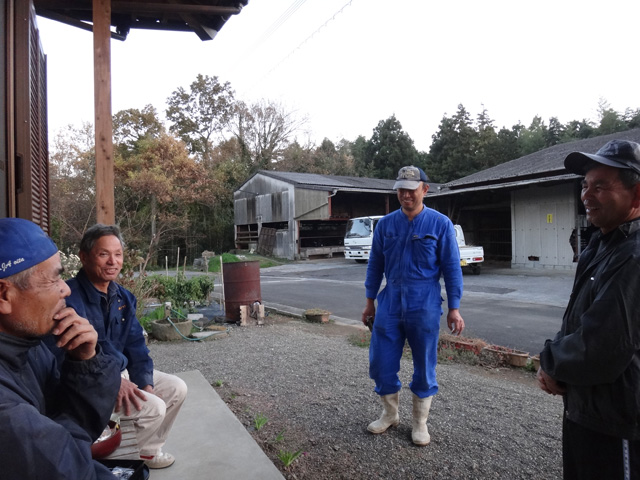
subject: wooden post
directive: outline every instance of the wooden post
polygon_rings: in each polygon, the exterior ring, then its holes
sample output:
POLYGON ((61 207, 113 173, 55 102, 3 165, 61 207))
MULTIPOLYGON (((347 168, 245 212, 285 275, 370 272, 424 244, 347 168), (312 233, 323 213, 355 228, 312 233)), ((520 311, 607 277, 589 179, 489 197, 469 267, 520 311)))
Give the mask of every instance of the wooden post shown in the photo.
POLYGON ((96 189, 96 213, 98 222, 111 225, 115 223, 113 144, 113 131, 111 107, 111 64, 110 50, 111 0, 93 0, 93 29, 94 51, 94 87, 95 121, 96 189))

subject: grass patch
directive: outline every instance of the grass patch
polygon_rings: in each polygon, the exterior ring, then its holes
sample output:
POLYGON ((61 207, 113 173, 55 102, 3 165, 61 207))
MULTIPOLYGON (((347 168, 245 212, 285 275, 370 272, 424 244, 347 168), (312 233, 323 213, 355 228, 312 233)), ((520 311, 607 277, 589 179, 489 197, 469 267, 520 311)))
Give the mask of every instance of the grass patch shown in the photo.
POLYGON ((290 451, 280 450, 277 456, 283 464, 284 464, 285 468, 289 467, 294 461, 302 455, 302 449, 294 452, 290 451))
POLYGON ((254 421, 254 425, 257 431, 264 427, 267 423, 268 422, 268 418, 264 415, 260 413, 258 413, 255 418, 254 421))
POLYGON ((368 331, 361 330, 356 333, 350 335, 348 338, 350 344, 359 347, 364 348, 368 348, 370 344, 371 338, 371 333, 368 331))
MULTIPOLYGON (((233 263, 247 261, 260 261, 260 268, 267 268, 282 265, 289 262, 283 259, 278 259, 252 254, 240 254, 222 253, 222 263, 233 263)), ((220 272, 220 255, 218 255, 210 258, 209 263, 208 272, 220 272)))
POLYGON ((443 347, 438 350, 438 362, 443 364, 450 363, 461 363, 471 365, 477 365, 479 362, 479 357, 473 351, 454 348, 443 347))

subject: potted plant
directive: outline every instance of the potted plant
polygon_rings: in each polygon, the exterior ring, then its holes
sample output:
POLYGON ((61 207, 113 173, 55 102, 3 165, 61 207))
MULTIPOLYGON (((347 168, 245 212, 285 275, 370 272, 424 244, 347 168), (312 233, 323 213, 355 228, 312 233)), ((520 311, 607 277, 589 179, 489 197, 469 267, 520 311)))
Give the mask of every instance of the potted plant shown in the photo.
POLYGON ((304 315, 307 320, 311 322, 320 323, 328 323, 331 312, 323 309, 317 308, 313 308, 305 310, 304 315))

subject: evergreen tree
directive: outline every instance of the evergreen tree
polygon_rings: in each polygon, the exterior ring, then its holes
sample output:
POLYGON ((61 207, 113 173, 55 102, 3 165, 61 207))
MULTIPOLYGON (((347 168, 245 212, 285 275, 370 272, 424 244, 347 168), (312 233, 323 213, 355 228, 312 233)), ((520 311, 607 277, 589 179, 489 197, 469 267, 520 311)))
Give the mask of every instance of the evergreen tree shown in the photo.
POLYGON ((461 103, 455 115, 450 118, 443 116, 438 131, 434 134, 427 161, 428 167, 433 181, 444 183, 466 176, 480 170, 475 153, 475 147, 477 143, 477 134, 473 127, 468 113, 461 103))
POLYGON ((523 128, 520 133, 519 138, 520 149, 523 156, 536 152, 546 147, 547 135, 547 128, 540 116, 535 116, 528 128, 523 128))
POLYGON ((398 170, 404 166, 416 164, 419 158, 413 141, 406 132, 403 131, 400 123, 393 114, 388 120, 380 121, 374 130, 371 138, 367 144, 366 154, 368 163, 373 167, 373 176, 377 178, 395 179, 397 175, 398 170))

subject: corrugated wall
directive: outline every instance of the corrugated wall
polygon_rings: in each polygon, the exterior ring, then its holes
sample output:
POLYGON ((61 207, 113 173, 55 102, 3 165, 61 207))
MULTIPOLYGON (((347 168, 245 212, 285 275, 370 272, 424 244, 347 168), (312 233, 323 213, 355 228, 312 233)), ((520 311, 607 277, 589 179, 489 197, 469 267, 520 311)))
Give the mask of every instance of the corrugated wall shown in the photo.
POLYGON ((286 222, 290 219, 292 203, 293 186, 277 180, 256 175, 239 190, 234 195, 234 224, 239 225, 246 225, 258 223, 258 216, 261 223, 286 222))
POLYGON ((536 268, 549 268, 570 269, 575 267, 573 260, 573 253, 569 239, 576 222, 576 201, 573 184, 564 184, 547 187, 536 186, 512 192, 512 266, 536 268))
POLYGON ((328 192, 319 190, 295 189, 295 213, 294 218, 297 220, 325 220, 330 217, 328 197, 328 192))

